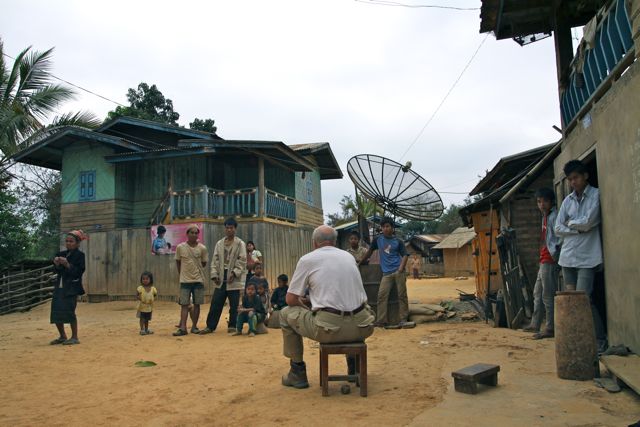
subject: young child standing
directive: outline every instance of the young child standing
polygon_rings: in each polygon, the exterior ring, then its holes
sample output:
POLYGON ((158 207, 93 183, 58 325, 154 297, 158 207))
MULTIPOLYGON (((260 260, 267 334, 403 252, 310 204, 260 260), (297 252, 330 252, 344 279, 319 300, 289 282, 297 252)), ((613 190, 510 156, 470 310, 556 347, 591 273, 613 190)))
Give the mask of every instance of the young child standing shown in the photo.
POLYGON ((148 335, 154 333, 149 328, 149 322, 152 317, 153 305, 157 295, 157 290, 153 285, 153 276, 151 272, 146 271, 142 273, 140 280, 140 285, 137 289, 137 297, 138 301, 137 312, 137 316, 140 320, 140 335, 148 335))
POLYGON ((247 281, 247 285, 252 283, 257 291, 260 285, 263 285, 268 294, 269 286, 268 282, 264 275, 264 271, 262 263, 256 262, 254 265, 254 273, 252 277, 247 281))
POLYGON ((249 327, 249 336, 254 337, 256 333, 256 329, 258 322, 264 320, 266 313, 260 297, 256 293, 255 284, 251 283, 246 286, 245 293, 242 299, 242 303, 238 308, 238 313, 236 331, 233 335, 242 335, 242 331, 244 323, 247 323, 249 327))

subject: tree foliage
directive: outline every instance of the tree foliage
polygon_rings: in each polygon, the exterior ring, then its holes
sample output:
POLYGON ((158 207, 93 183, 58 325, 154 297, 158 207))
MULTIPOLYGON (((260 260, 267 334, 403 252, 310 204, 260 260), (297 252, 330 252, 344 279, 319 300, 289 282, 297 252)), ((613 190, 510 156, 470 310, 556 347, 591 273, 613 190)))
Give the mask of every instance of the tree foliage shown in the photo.
POLYGON ((6 172, 11 163, 11 156, 34 143, 47 134, 64 125, 73 125, 89 127, 96 126, 98 123, 92 114, 85 112, 62 114, 47 125, 46 122, 61 104, 72 99, 74 95, 74 90, 54 82, 55 78, 51 74, 53 48, 43 52, 33 51, 28 47, 18 54, 11 66, 5 59, 3 44, 0 39, 0 173, 6 172))
POLYGON ((130 105, 125 107, 119 106, 113 111, 108 112, 107 121, 121 116, 125 116, 154 121, 175 125, 180 116, 174 109, 172 100, 165 97, 155 84, 149 86, 146 82, 141 82, 136 89, 130 87, 127 92, 127 99, 130 105))
POLYGON ((217 129, 215 125, 215 121, 212 119, 203 119, 195 118, 194 121, 189 123, 189 127, 190 129, 203 131, 211 133, 216 133, 217 129))
POLYGON ((327 224, 335 227, 339 225, 357 220, 358 213, 365 218, 375 215, 382 215, 382 209, 380 208, 371 200, 359 195, 355 198, 350 195, 344 195, 339 203, 340 211, 332 214, 327 215, 328 219, 327 224))
POLYGON ((7 188, 6 183, 0 184, 3 188, 0 192, 0 237, 0 271, 28 255, 32 242, 32 236, 30 232, 33 220, 28 211, 21 207, 18 203, 18 199, 12 191, 7 188))

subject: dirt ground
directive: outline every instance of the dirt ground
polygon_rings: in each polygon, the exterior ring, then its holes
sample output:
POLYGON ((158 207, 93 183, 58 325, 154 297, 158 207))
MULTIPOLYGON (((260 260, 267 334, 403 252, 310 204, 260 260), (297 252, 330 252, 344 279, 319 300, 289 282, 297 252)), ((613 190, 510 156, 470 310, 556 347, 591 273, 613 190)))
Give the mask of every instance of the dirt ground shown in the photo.
MULTIPOLYGON (((282 339, 278 330, 255 337, 232 337, 224 331, 205 336, 171 337, 178 315, 177 303, 158 302, 152 323, 155 335, 139 336, 134 302, 78 304, 81 346, 48 346, 49 340, 56 337, 55 328, 48 323, 49 309, 48 303, 32 311, 0 317, 0 362, 3 366, 0 387, 0 425, 328 425, 463 425, 486 426, 510 425, 531 426, 625 426, 640 420, 640 399, 628 389, 612 395, 590 383, 561 380, 556 377, 553 340, 533 341, 523 332, 492 328, 482 323, 429 323, 410 330, 377 330, 369 340, 369 398, 360 398, 355 388, 350 395, 339 394, 340 383, 330 383, 330 397, 322 398, 318 380, 318 349, 309 341, 304 341, 311 388, 302 391, 281 387, 280 377, 289 367, 281 352, 282 339), (478 362, 500 364, 499 387, 484 389, 474 396, 454 392, 450 371, 478 362), (158 366, 143 368, 133 367, 137 360, 153 360, 158 366)), ((432 303, 457 296, 457 289, 473 291, 473 280, 429 279, 409 282, 409 299, 432 303)), ((330 372, 346 369, 342 357, 331 358, 330 372)))

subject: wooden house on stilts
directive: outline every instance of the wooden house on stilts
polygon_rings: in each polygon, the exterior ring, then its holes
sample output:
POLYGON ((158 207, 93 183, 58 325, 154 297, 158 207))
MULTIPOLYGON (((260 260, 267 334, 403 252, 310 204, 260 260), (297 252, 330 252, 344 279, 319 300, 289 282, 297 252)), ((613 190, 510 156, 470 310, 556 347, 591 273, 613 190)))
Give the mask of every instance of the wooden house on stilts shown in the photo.
POLYGON ((156 286, 161 296, 173 299, 178 293, 176 266, 172 256, 152 255, 150 229, 160 224, 170 227, 175 224, 196 223, 201 225, 201 240, 212 252, 215 242, 223 236, 223 222, 226 217, 235 217, 239 224, 237 235, 245 241, 252 240, 262 253, 268 280, 274 285, 279 274, 292 274, 298 258, 312 249, 311 234, 313 229, 324 222, 321 198, 321 180, 342 178, 342 174, 328 143, 288 145, 278 141, 226 140, 215 134, 121 116, 94 130, 72 127, 65 128, 17 154, 17 161, 61 171, 62 189, 61 231, 82 227, 91 237, 82 247, 87 256, 86 289, 90 302, 128 298, 134 294, 141 272, 147 270, 154 273, 156 286))

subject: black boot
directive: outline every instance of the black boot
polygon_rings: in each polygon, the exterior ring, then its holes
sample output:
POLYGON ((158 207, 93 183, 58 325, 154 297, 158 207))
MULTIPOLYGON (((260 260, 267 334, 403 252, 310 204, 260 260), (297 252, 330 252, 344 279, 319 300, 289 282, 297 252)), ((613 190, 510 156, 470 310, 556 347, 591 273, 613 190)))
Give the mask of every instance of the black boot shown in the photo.
POLYGON ((306 365, 304 362, 296 363, 292 361, 290 363, 291 368, 288 374, 282 377, 282 385, 292 387, 299 389, 308 388, 309 384, 307 378, 306 369, 306 365))

